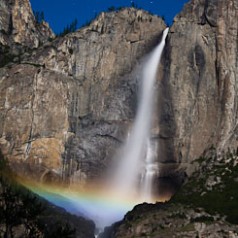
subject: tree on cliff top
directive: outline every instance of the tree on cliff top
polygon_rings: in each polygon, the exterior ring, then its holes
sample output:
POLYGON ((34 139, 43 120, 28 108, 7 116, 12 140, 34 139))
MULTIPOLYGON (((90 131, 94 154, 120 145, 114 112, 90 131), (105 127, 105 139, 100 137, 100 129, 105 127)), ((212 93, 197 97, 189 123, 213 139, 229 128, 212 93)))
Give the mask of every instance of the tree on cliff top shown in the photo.
POLYGON ((74 32, 77 30, 77 26, 78 22, 76 18, 70 23, 70 24, 65 27, 64 28, 62 32, 58 34, 60 35, 58 36, 63 36, 69 33, 74 32))
POLYGON ((35 17, 36 23, 39 24, 43 22, 45 20, 44 13, 43 11, 33 11, 33 13, 35 17))

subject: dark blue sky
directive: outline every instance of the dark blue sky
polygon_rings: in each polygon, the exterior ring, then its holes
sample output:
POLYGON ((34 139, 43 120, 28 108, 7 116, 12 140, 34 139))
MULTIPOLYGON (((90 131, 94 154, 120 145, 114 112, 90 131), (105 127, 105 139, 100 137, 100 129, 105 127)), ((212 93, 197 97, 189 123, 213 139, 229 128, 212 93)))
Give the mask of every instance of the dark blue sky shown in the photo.
MULTIPOLYGON (((57 33, 61 32, 64 27, 68 24, 72 22, 76 17, 78 21, 78 28, 84 24, 88 21, 95 17, 95 14, 105 11, 112 6, 118 7, 125 6, 131 6, 131 0, 30 0, 33 10, 38 11, 43 11, 45 16, 46 21, 50 23, 51 28, 57 33)), ((164 16, 167 22, 171 24, 175 15, 180 12, 183 7, 184 3, 188 2, 188 0, 134 0, 134 3, 139 7, 161 16, 164 16)))

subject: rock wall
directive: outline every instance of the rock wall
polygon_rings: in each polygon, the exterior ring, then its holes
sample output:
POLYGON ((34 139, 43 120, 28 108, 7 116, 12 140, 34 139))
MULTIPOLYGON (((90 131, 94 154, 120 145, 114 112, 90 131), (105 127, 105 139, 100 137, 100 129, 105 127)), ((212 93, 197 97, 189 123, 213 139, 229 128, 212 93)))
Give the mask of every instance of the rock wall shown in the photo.
POLYGON ((174 23, 170 30, 164 61, 164 75, 160 78, 161 90, 159 119, 160 131, 160 159, 163 161, 173 160, 180 163, 185 163, 190 162, 201 155, 212 146, 216 148, 220 151, 225 150, 229 147, 238 147, 238 107, 237 109, 238 95, 237 91, 238 83, 238 63, 237 59, 238 51, 238 24, 237 20, 238 16, 238 4, 236 0, 231 0, 227 1, 223 0, 218 1, 208 0, 191 0, 184 8, 182 12, 175 17, 174 23))
POLYGON ((115 12, 103 13, 88 26, 62 38, 58 38, 51 43, 46 43, 37 49, 33 50, 31 54, 24 54, 19 65, 9 65, 0 69, 1 77, 1 126, 1 148, 11 163, 15 170, 22 174, 30 175, 39 178, 43 181, 62 178, 68 181, 74 181, 98 178, 104 173, 115 152, 115 148, 124 140, 126 131, 134 116, 136 107, 137 75, 133 70, 139 63, 142 57, 153 49, 160 39, 162 31, 166 27, 162 19, 141 10, 130 8, 115 12))
POLYGON ((50 38, 54 38, 54 34, 47 23, 43 21, 42 23, 37 23, 33 14, 29 0, 2 0, 0 4, 0 45, 12 47, 14 43, 16 43, 25 46, 29 48, 34 48, 38 47, 40 43, 44 43, 50 38))
POLYGON ((53 169, 59 169, 61 165, 61 155, 64 150, 64 143, 67 139, 67 130, 68 126, 67 107, 69 103, 69 91, 74 88, 74 84, 73 80, 64 76, 36 66, 19 64, 21 65, 14 65, 1 69, 1 82, 0 86, 1 90, 1 126, 0 130, 1 138, 0 142, 2 151, 8 158, 14 169, 22 174, 31 174, 37 179, 41 178, 42 173, 45 173, 53 169))
POLYGON ((38 47, 42 44, 56 37, 47 23, 45 21, 37 22, 33 14, 29 0, 2 0, 0 3, 0 67, 2 67, 10 62, 20 63, 25 54, 31 54, 32 50, 33 49, 38 47))

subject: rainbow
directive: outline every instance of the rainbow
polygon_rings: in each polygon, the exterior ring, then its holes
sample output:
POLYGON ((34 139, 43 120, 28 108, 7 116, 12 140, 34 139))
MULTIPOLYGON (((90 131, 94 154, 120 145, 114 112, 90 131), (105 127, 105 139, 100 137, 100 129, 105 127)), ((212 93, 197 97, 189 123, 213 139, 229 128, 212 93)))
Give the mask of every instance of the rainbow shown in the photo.
MULTIPOLYGON (((40 184, 35 182, 25 180, 21 180, 20 183, 36 194, 37 194, 57 206, 62 207, 67 211, 75 215, 82 216, 86 218, 94 221, 98 229, 102 229, 107 226, 122 219, 127 212, 133 209, 134 206, 143 202, 142 200, 138 199, 139 195, 133 194, 122 195, 108 188, 104 188, 100 186, 88 186, 87 184, 87 189, 77 185, 72 186, 68 187, 64 187, 59 185, 40 184)), ((154 199, 155 203, 158 199, 154 199)))

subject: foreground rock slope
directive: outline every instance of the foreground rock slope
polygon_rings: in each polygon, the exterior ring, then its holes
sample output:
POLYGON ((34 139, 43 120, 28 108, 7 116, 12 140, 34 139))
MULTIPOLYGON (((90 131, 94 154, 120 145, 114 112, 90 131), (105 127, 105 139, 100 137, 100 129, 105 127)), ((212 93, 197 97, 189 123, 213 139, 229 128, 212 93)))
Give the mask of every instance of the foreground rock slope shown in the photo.
POLYGON ((28 238, 38 237, 39 238, 60 237, 64 238, 68 237, 73 238, 94 238, 95 224, 91 221, 68 213, 63 209, 56 206, 50 203, 44 199, 34 194, 16 182, 19 178, 9 168, 6 161, 3 157, 0 150, 0 200, 1 204, 0 209, 0 213, 1 217, 0 222, 0 237, 8 237, 17 238, 21 237, 28 238))
POLYGON ((238 237, 238 208, 237 201, 238 197, 237 188, 238 182, 237 178, 238 164, 238 150, 230 151, 222 155, 217 155, 215 149, 211 148, 208 153, 208 157, 201 157, 193 162, 192 169, 190 175, 186 182, 174 197, 168 203, 159 203, 154 205, 150 204, 143 204, 137 206, 125 216, 123 220, 106 229, 100 238, 128 238, 132 237, 169 238, 173 237, 180 238, 191 237, 228 238, 232 237, 234 238, 238 237))

